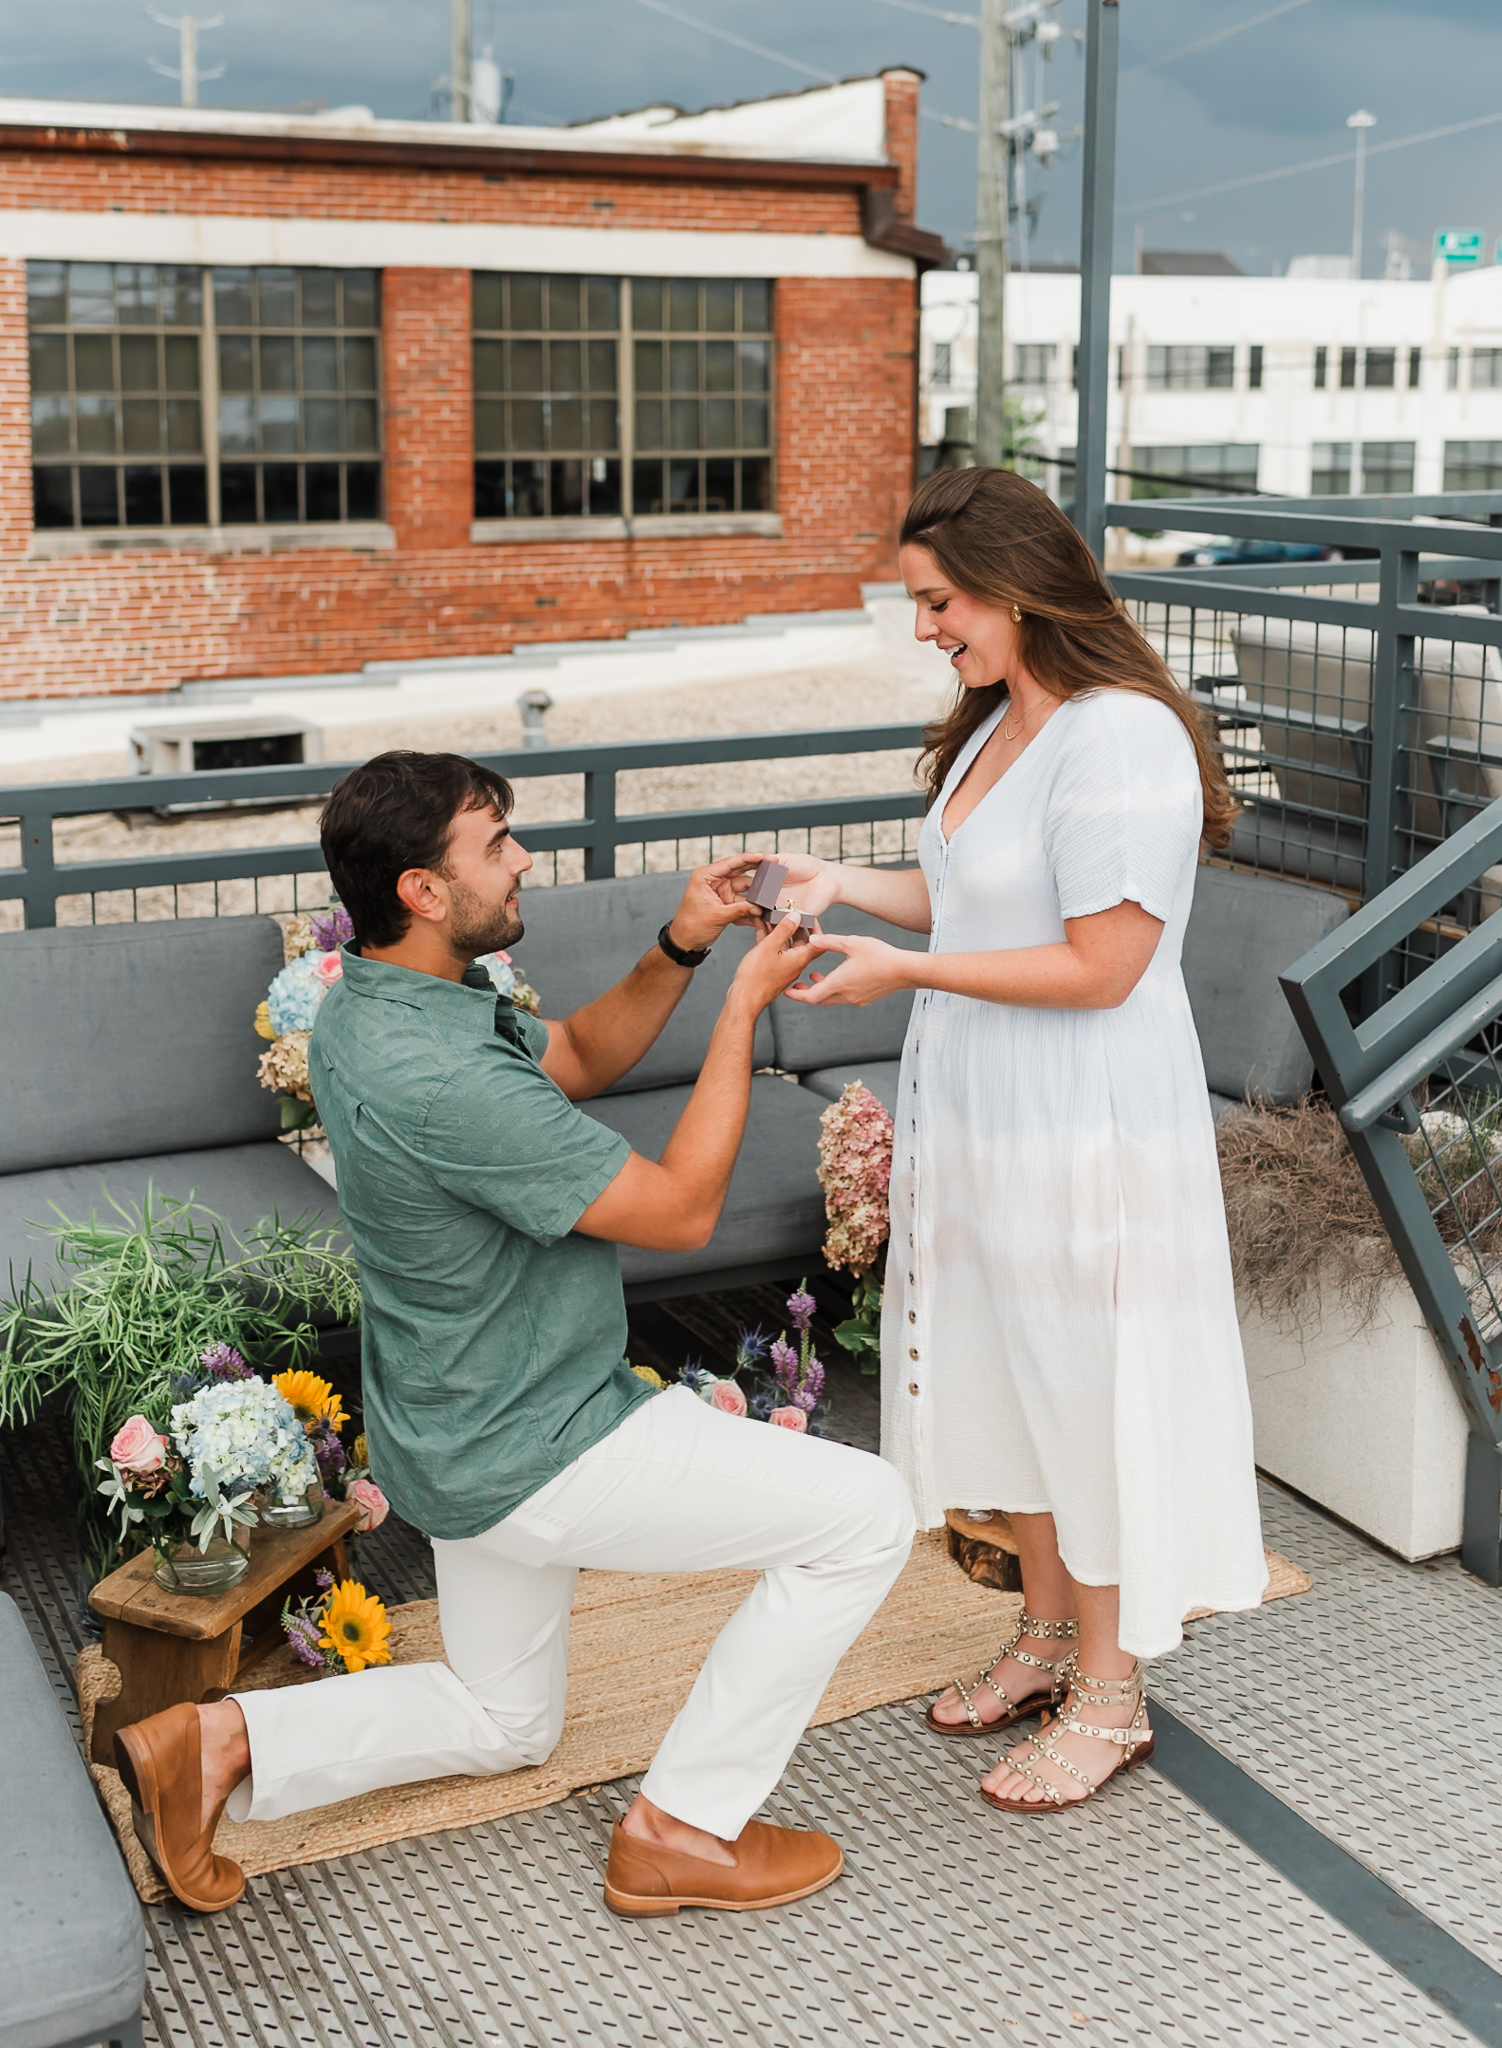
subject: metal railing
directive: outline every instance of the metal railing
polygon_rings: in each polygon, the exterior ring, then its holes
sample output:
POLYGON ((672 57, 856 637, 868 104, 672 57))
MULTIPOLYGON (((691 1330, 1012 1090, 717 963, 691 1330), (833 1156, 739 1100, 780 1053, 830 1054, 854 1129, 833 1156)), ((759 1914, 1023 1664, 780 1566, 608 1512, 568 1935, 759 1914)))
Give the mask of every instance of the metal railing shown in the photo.
MULTIPOLYGON (((175 810, 188 822, 206 815, 249 823, 270 805, 288 808, 316 804, 348 772, 353 763, 316 764, 0 788, 0 913, 14 905, 25 927, 306 907, 327 899, 327 879, 317 842, 226 845, 89 857, 88 844, 67 846, 68 826, 87 821, 90 836, 117 820, 148 824, 175 810)), ((753 850, 774 852, 796 842, 850 861, 911 859, 923 801, 917 789, 621 812, 617 802, 620 778, 646 771, 917 751, 922 727, 906 724, 517 750, 474 756, 522 789, 531 778, 575 778, 582 788, 581 816, 518 823, 518 835, 540 861, 536 880, 594 879, 656 866, 677 867, 761 841, 753 850)))
POLYGON ((1494 908, 1470 930, 1353 1021, 1351 997, 1394 954, 1417 958, 1416 941, 1447 920, 1455 900, 1480 895, 1482 881, 1502 858, 1502 800, 1492 804, 1286 971, 1280 980, 1464 1408, 1469 1426, 1462 1552, 1465 1567, 1492 1585, 1502 1584, 1502 969, 1502 908, 1494 908))

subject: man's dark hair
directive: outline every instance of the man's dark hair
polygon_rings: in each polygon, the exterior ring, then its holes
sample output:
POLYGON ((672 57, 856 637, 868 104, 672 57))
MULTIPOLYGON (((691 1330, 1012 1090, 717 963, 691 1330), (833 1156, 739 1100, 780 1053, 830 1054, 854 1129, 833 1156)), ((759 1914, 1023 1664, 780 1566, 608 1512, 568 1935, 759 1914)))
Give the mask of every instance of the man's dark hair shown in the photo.
POLYGON ((398 897, 396 885, 401 873, 416 867, 442 873, 457 818, 470 810, 487 809, 503 820, 514 806, 511 785, 492 771, 457 754, 393 750, 368 760, 337 785, 321 814, 321 846, 335 891, 350 916, 357 946, 387 947, 399 941, 410 925, 410 914, 398 897))

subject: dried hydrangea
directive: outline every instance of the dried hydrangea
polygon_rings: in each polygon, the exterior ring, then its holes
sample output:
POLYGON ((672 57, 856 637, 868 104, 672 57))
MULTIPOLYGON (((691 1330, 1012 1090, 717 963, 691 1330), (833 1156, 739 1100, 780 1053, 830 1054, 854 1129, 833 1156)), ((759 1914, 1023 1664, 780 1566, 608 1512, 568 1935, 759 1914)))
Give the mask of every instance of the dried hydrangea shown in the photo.
POLYGON ((829 1228, 823 1253, 830 1268, 861 1274, 874 1264, 889 1233, 889 1192, 894 1131, 892 1121, 877 1097, 859 1081, 848 1084, 839 1099, 821 1114, 818 1179, 825 1196, 829 1228))
POLYGON ((302 1029, 288 1032, 277 1038, 262 1055, 258 1064, 260 1086, 275 1092, 288 1094, 310 1105, 313 1101, 308 1064, 308 1048, 311 1036, 311 1030, 302 1029))

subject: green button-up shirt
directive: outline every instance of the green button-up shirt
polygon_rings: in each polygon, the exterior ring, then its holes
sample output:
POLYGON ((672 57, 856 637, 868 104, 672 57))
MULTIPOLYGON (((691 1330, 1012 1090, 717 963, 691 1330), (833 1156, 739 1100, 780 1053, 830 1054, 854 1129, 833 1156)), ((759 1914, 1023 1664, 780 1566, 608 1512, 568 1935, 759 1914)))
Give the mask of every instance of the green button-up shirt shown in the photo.
POLYGON ((337 1164, 339 1202, 358 1260, 364 1308, 362 1355, 365 1415, 374 1476, 401 1516, 438 1539, 468 1538, 486 1531, 612 1430, 651 1389, 625 1366, 626 1320, 616 1247, 572 1232, 580 1215, 614 1178, 629 1155, 627 1142, 575 1108, 540 1067, 547 1027, 515 1010, 474 966, 458 984, 343 950, 343 976, 320 1007, 308 1057, 313 1091, 337 1164))

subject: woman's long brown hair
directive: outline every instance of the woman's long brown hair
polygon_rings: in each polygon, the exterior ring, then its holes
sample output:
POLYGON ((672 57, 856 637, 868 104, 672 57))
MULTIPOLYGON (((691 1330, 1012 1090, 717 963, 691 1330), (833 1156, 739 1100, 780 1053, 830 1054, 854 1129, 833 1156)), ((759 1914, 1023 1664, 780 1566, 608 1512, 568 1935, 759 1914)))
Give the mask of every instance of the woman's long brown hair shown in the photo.
MULTIPOLYGON (((899 543, 927 548, 947 581, 977 601, 1022 612, 1017 632, 1021 663, 1048 694, 1064 700, 1103 688, 1124 688, 1160 701, 1181 721, 1194 746, 1203 792, 1203 837, 1212 846, 1226 845, 1239 807, 1196 709, 1112 593, 1080 535, 1042 490, 1012 471, 978 467, 937 472, 918 488, 905 515, 899 543)), ((1003 681, 981 688, 962 688, 949 714, 926 729, 921 763, 930 803, 936 800, 960 750, 1001 701, 1007 685, 1003 681)))

